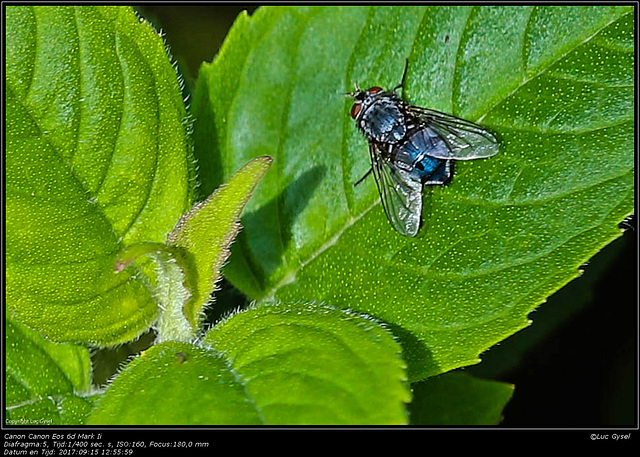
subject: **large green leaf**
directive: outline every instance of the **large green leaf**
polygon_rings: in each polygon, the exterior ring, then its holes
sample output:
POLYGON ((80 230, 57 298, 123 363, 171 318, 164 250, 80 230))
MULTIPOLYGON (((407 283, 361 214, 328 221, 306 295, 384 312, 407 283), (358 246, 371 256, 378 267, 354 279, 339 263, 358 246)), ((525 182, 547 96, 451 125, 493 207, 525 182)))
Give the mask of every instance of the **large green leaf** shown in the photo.
POLYGON ((287 305, 262 306, 236 315, 214 327, 205 337, 204 343, 225 354, 235 372, 243 379, 245 390, 259 408, 265 423, 275 425, 344 424, 359 425, 406 424, 405 404, 410 399, 405 371, 406 366, 400 355, 401 349, 386 329, 370 318, 325 306, 300 304, 287 305))
POLYGON ((176 342, 167 342, 154 346, 128 365, 110 385, 88 422, 92 424, 209 424, 232 425, 264 424, 275 425, 310 424, 404 424, 407 419, 405 403, 410 399, 399 346, 380 324, 368 318, 328 307, 301 305, 261 307, 233 315, 210 331, 203 340, 205 347, 176 342))
POLYGON ((194 101, 196 151, 203 169, 204 189, 214 187, 249 159, 265 153, 274 157, 273 168, 249 204, 243 220, 244 230, 235 246, 225 275, 239 288, 256 300, 317 301, 365 312, 387 322, 401 339, 413 380, 477 362, 481 351, 528 325, 527 314, 552 293, 577 276, 579 266, 621 233, 616 224, 634 210, 633 88, 634 21, 632 7, 604 6, 409 7, 339 7, 264 8, 238 18, 214 63, 202 67, 194 101), (416 239, 403 238, 392 230, 385 218, 373 180, 352 186, 369 168, 367 145, 348 115, 350 104, 344 95, 356 81, 362 86, 378 85, 389 88, 399 83, 405 58, 410 60, 404 97, 415 104, 447 112, 487 125, 500 137, 500 153, 491 159, 456 164, 456 173, 450 186, 425 189, 424 227, 416 239), (212 144, 220 150, 219 156, 203 151, 212 144))
POLYGON ((116 377, 98 403, 97 407, 88 420, 88 424, 130 425, 143 424, 169 425, 174 424, 224 424, 241 425, 260 424, 259 413, 244 392, 242 385, 223 358, 213 351, 184 343, 169 341, 154 346, 135 359, 116 377))
POLYGON ((138 266, 116 275, 114 269, 118 252, 125 246, 142 241, 162 242, 191 202, 193 166, 186 135, 186 114, 177 78, 161 38, 148 24, 140 21, 129 7, 57 6, 7 6, 6 11, 6 114, 7 306, 18 319, 55 340, 89 342, 107 346, 132 339, 148 328, 157 315, 157 306, 152 294, 153 271, 142 274, 138 266))

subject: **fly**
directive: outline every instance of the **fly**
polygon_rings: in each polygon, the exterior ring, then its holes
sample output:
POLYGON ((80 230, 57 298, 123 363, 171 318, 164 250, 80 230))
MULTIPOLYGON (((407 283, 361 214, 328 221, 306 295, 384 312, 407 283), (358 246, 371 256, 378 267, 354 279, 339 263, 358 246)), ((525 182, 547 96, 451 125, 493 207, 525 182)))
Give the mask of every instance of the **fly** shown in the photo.
POLYGON ((410 105, 397 95, 396 91, 404 87, 408 64, 407 60, 401 83, 391 91, 384 91, 381 87, 375 86, 363 91, 356 83, 356 92, 347 94, 354 102, 350 113, 359 129, 368 140, 372 167, 355 185, 373 172, 385 212, 392 226, 402 235, 415 236, 420 228, 422 207, 422 191, 424 185, 445 185, 451 180, 454 160, 467 160, 491 157, 498 152, 498 142, 492 134, 477 124, 437 111, 410 105))

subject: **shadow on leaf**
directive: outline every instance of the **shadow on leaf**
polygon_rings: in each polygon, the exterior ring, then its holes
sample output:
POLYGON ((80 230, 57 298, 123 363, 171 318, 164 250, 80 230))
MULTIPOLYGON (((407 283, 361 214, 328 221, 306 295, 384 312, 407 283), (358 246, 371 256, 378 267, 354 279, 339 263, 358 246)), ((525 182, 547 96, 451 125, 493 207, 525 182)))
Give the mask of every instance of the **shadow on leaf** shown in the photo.
POLYGON ((264 278, 269 276, 281 266, 285 252, 292 238, 291 229, 298 217, 307 206, 311 197, 320 183, 325 173, 325 167, 317 165, 302 174, 289 184, 275 197, 259 209, 250 213, 243 215, 241 221, 243 228, 232 247, 232 255, 235 261, 239 261, 238 257, 243 257, 245 262, 253 266, 254 279, 258 282, 257 287, 264 292, 264 278), (255 252, 260 252, 260 261, 254 261, 255 252), (257 265, 264 266, 260 271, 255 271, 257 265))

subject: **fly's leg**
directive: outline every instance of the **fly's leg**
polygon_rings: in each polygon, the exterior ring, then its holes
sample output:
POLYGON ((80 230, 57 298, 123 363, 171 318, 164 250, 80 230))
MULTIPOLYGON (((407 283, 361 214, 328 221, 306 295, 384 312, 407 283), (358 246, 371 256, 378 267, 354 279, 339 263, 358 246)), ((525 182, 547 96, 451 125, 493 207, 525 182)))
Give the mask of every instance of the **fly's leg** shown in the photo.
POLYGON ((369 168, 369 169, 365 174, 364 176, 360 178, 357 182, 354 183, 354 187, 355 187, 363 181, 372 173, 373 169, 374 168, 369 168))
POLYGON ((402 80, 401 78, 401 83, 394 88, 392 92, 395 94, 396 90, 402 88, 404 91, 404 86, 408 69, 409 59, 407 58, 405 62, 405 67, 403 73, 402 80))

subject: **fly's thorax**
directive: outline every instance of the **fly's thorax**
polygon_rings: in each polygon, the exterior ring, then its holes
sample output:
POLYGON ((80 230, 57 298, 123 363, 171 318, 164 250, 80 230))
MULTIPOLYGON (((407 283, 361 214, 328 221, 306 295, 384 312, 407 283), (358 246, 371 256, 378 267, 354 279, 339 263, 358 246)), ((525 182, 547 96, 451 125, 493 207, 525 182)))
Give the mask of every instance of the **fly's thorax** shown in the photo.
POLYGON ((393 94, 388 92, 376 91, 377 88, 372 88, 359 94, 356 98, 358 105, 354 105, 352 115, 360 129, 368 139, 383 143, 394 144, 399 142, 406 134, 406 128, 405 117, 403 107, 403 102, 393 94), (353 112, 357 112, 354 117, 353 112))

